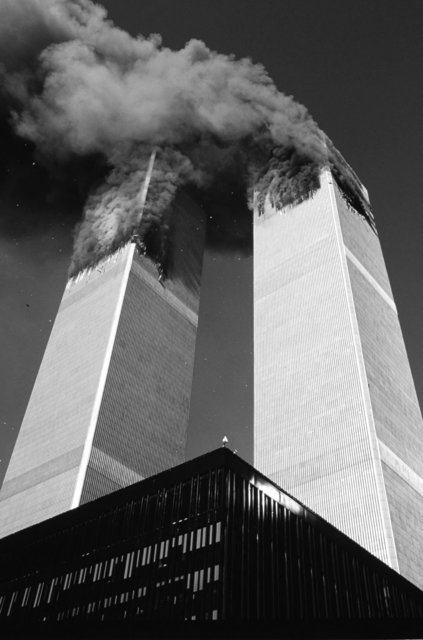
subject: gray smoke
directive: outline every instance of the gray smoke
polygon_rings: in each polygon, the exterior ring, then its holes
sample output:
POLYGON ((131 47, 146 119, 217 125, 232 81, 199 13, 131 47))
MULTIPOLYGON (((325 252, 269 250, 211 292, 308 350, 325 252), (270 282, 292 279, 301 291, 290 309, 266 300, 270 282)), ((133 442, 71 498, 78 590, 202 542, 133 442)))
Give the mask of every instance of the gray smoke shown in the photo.
POLYGON ((42 157, 65 163, 69 158, 99 154, 111 169, 108 178, 88 198, 83 219, 75 236, 73 272, 94 261, 129 238, 137 223, 137 202, 152 147, 158 150, 151 183, 155 198, 148 198, 143 225, 159 221, 161 214, 170 204, 178 188, 189 183, 204 189, 210 186, 218 174, 235 166, 249 196, 254 185, 262 204, 267 193, 277 207, 299 202, 318 188, 319 168, 329 160, 324 135, 304 107, 278 91, 262 66, 211 51, 201 41, 191 40, 178 52, 162 46, 159 35, 132 37, 108 20, 105 9, 89 0, 0 0, 0 74, 16 134, 33 142, 42 157))

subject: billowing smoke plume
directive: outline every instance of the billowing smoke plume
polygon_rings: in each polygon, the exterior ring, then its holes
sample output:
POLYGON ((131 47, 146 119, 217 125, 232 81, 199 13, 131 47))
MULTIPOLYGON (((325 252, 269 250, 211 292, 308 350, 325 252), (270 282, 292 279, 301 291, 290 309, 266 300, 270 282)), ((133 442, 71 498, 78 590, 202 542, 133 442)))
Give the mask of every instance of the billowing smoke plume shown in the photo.
POLYGON ((32 142, 45 162, 66 163, 72 158, 91 156, 102 159, 108 169, 106 179, 90 193, 76 236, 72 268, 73 272, 91 263, 129 238, 136 229, 141 235, 152 223, 160 228, 160 221, 179 188, 185 185, 207 190, 225 173, 234 175, 244 186, 246 197, 250 202, 254 187, 261 208, 267 194, 275 206, 281 207, 301 201, 319 188, 319 168, 328 162, 335 165, 344 189, 357 208, 365 209, 366 205, 354 180, 341 166, 322 133, 305 108, 278 91, 262 66, 210 51, 203 42, 192 40, 179 52, 162 46, 160 36, 132 37, 109 21, 103 8, 89 0, 0 0, 0 73, 14 128, 18 135, 32 142), (152 149, 157 151, 149 194, 140 229, 138 225, 140 192, 152 149))

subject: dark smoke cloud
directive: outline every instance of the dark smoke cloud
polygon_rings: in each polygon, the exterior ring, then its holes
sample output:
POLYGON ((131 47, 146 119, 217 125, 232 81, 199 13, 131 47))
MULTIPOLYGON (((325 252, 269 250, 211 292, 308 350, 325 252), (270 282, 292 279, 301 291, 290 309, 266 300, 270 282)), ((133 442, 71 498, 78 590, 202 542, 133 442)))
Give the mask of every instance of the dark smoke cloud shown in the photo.
POLYGON ((128 239, 133 231, 138 228, 141 237, 153 226, 161 227, 162 216, 169 208, 180 185, 193 180, 195 176, 195 171, 188 159, 178 151, 171 149, 162 150, 154 163, 147 199, 144 208, 141 203, 141 188, 145 179, 150 156, 141 146, 125 156, 123 161, 113 168, 101 186, 90 194, 86 204, 84 218, 78 227, 71 271, 77 271, 83 264, 95 262, 97 257, 117 248, 128 239), (138 222, 143 208, 141 223, 138 222))
MULTIPOLYGON (((163 212, 168 209, 178 189, 188 184, 207 191, 225 173, 235 173, 251 202, 253 185, 261 208, 267 193, 275 206, 280 207, 299 202, 318 188, 320 167, 327 163, 340 164, 326 144, 324 135, 304 107, 278 91, 262 66, 211 51, 200 41, 192 40, 179 52, 162 46, 160 36, 132 37, 109 21, 105 10, 89 0, 0 0, 0 74, 15 132, 32 143, 47 164, 64 165, 74 158, 93 156, 102 159, 109 172, 104 182, 91 192, 86 204, 84 217, 76 232, 72 273, 89 264, 128 239, 138 224, 139 196, 152 148, 158 150, 140 233, 159 223, 163 212)), ((338 172, 361 206, 365 206, 355 184, 342 167, 338 172)))

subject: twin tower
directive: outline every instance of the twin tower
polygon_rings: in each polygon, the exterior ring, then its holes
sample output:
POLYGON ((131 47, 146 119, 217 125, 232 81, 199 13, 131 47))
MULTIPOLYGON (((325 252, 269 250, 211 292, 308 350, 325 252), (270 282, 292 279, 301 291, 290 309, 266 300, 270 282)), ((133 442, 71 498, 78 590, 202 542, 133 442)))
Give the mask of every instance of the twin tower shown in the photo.
MULTIPOLYGON (((423 587, 423 425, 394 302, 375 226, 347 205, 328 168, 321 173, 320 188, 314 196, 294 207, 278 212, 267 202, 261 215, 254 213, 254 358, 254 466, 375 555, 417 584, 423 587)), ((205 231, 204 211, 185 195, 177 198, 173 215, 171 276, 162 286, 154 263, 131 242, 92 269, 84 271, 68 282, 0 494, 0 533, 1 537, 128 485, 183 461, 192 383, 205 231)))

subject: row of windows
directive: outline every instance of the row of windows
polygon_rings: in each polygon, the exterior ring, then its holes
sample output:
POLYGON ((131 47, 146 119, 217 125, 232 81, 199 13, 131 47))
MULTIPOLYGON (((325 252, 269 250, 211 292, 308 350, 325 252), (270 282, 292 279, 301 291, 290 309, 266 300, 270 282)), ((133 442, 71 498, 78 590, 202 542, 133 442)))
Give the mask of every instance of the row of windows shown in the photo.
MULTIPOLYGON (((223 469, 217 469, 177 484, 171 488, 162 489, 151 495, 139 496, 104 512, 91 516, 89 520, 81 521, 63 529, 52 527, 51 533, 39 540, 28 540, 25 546, 25 573, 37 569, 40 564, 61 563, 64 558, 63 549, 69 549, 73 555, 89 555, 94 550, 147 534, 157 535, 158 531, 182 524, 184 529, 192 528, 192 520, 207 513, 213 518, 222 505, 224 480, 223 469)), ((1 573, 4 580, 16 578, 16 562, 10 561, 8 553, 4 553, 1 559, 1 573)))
MULTIPOLYGON (((169 601, 170 597, 173 605, 177 605, 179 601, 185 600, 187 592, 191 592, 193 598, 197 593, 204 590, 206 586, 219 581, 220 577, 220 565, 211 566, 165 580, 156 583, 152 589, 154 602, 154 610, 158 609, 162 600, 169 601), (173 595, 169 595, 174 584, 179 586, 178 591, 172 590, 173 595), (164 590, 164 597, 160 594, 160 590, 164 590)), ((149 596, 149 587, 146 585, 121 592, 50 614, 46 613, 43 620, 52 619, 59 621, 84 615, 92 615, 111 608, 128 604, 135 600, 141 600, 149 596)), ((35 588, 35 595, 32 606, 34 609, 42 605, 42 594, 49 592, 45 603, 49 604, 52 600, 52 592, 59 578, 55 578, 49 583, 39 583, 35 588)), ((10 616, 13 608, 19 601, 19 592, 15 591, 11 596, 6 613, 6 617, 10 616)), ((24 591, 21 607, 28 605, 31 587, 26 587, 24 591)), ((136 607, 136 615, 142 615, 145 610, 142 605, 136 607)), ((4 606, 7 598, 3 595, 0 599, 0 607, 4 606)), ((217 610, 214 610, 212 619, 217 619, 217 610)))
MULTIPOLYGON (((0 596, 0 615, 10 616, 12 611, 16 607, 27 607, 36 608, 60 601, 64 592, 77 589, 81 585, 93 584, 102 581, 109 583, 118 583, 123 580, 131 579, 136 575, 140 581, 144 577, 143 567, 158 563, 158 568, 166 567, 166 561, 173 558, 178 551, 183 555, 213 545, 218 544, 221 540, 221 522, 216 522, 199 528, 126 553, 66 573, 55 577, 50 580, 27 586, 22 590, 14 592, 5 611, 8 599, 6 595, 0 596)), ((186 588, 191 589, 195 592, 203 589, 204 579, 208 583, 219 578, 219 565, 211 567, 166 580, 156 586, 167 584, 184 579, 186 583, 186 588)), ((86 559, 88 554, 83 554, 86 559)))

